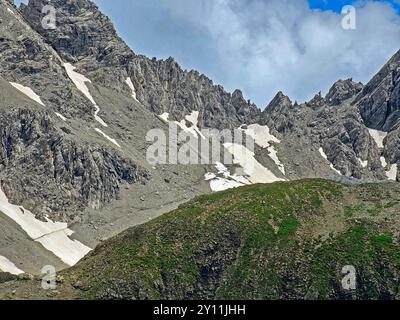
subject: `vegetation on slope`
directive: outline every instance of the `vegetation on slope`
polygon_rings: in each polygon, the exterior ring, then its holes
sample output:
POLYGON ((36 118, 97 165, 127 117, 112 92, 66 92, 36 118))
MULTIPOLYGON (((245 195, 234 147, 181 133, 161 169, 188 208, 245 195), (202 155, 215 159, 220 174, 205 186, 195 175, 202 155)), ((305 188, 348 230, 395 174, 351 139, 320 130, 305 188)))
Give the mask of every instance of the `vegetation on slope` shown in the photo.
POLYGON ((299 298, 318 299, 341 298, 395 298, 398 290, 397 280, 399 275, 400 251, 397 241, 398 221, 397 217, 400 207, 398 188, 393 185, 378 185, 346 186, 334 182, 319 180, 305 180, 264 185, 255 185, 200 197, 171 213, 144 225, 131 229, 101 246, 89 257, 67 273, 73 283, 78 283, 80 288, 79 295, 84 298, 165 299, 290 299, 299 298), (357 273, 357 289, 353 291, 344 291, 340 282, 344 276, 340 273, 345 265, 355 266, 357 273))
POLYGON ((350 186, 322 180, 302 180, 264 185, 255 185, 199 197, 178 209, 144 225, 133 228, 99 246, 95 251, 73 268, 65 271, 58 298, 113 299, 390 299, 398 298, 400 269, 400 247, 398 243, 400 196, 400 187, 395 184, 377 184, 350 186), (342 268, 348 264, 356 268, 356 290, 347 291, 342 288, 342 268))

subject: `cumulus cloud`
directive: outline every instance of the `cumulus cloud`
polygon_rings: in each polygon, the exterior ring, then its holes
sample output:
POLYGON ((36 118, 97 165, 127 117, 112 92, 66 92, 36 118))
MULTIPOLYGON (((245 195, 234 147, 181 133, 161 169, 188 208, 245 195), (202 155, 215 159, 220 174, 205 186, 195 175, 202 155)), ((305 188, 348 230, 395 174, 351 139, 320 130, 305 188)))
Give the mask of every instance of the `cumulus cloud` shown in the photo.
POLYGON ((204 41, 212 44, 207 45, 215 50, 218 61, 215 61, 216 72, 222 75, 224 85, 231 89, 241 87, 249 98, 254 98, 259 105, 264 106, 278 90, 282 90, 292 98, 302 101, 309 99, 319 91, 326 92, 335 80, 351 77, 356 80, 366 82, 400 47, 400 18, 389 4, 366 1, 356 3, 357 30, 344 30, 341 23, 343 15, 329 11, 311 10, 305 0, 192 0, 170 0, 164 3, 166 9, 179 20, 185 20, 194 28, 207 31, 204 41))

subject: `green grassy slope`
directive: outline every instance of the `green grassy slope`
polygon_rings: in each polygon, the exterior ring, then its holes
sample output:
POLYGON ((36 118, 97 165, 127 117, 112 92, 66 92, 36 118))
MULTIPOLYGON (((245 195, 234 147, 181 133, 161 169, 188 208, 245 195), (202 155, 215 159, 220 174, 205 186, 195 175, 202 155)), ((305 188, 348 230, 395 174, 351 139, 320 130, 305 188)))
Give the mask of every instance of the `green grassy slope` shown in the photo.
POLYGON ((400 298, 398 280, 400 276, 400 247, 398 243, 400 203, 400 187, 394 184, 347 186, 325 180, 303 180, 299 181, 250 186, 200 197, 174 211, 148 223, 131 229, 99 246, 95 251, 76 266, 63 273, 64 280, 59 289, 61 298, 144 299, 359 299, 389 299, 400 298), (344 291, 340 282, 344 276, 340 273, 345 265, 355 266, 357 274, 357 289, 352 291, 344 291))

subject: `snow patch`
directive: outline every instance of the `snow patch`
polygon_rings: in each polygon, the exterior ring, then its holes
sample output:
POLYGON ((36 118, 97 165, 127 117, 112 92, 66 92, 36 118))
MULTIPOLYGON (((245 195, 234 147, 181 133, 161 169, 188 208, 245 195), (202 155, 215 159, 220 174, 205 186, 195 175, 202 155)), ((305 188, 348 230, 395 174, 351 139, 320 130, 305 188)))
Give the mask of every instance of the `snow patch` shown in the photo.
POLYGON ((388 133, 386 132, 380 131, 373 129, 369 129, 368 127, 368 130, 371 136, 375 141, 379 148, 384 148, 384 140, 386 137, 388 133))
POLYGON ((137 98, 136 91, 134 86, 130 77, 128 77, 125 81, 125 82, 131 90, 132 95, 131 95, 134 100, 138 102, 139 102, 137 98))
POLYGON ((67 121, 67 118, 62 115, 59 113, 55 112, 56 116, 57 116, 63 120, 63 121, 67 121))
POLYGON ((87 82, 91 83, 91 80, 87 78, 83 75, 74 71, 77 68, 68 63, 64 63, 64 67, 69 77, 73 82, 77 88, 82 93, 90 100, 93 105, 97 105, 94 99, 90 93, 86 83, 87 82))
POLYGON ((380 157, 380 162, 381 160, 382 167, 386 168, 388 164, 387 163, 385 157, 381 156, 383 157, 380 157))
POLYGON ((182 129, 185 130, 194 130, 202 139, 206 139, 204 135, 203 135, 198 127, 198 122, 199 112, 197 111, 192 111, 191 114, 190 114, 186 116, 185 117, 186 120, 193 125, 192 127, 188 128, 183 120, 181 121, 182 129), (184 125, 185 129, 183 127, 184 125))
POLYGON ((210 189, 211 187, 212 191, 217 192, 235 188, 241 187, 244 185, 236 181, 223 178, 215 178, 217 179, 213 179, 210 183, 210 189))
POLYGON ((272 145, 268 147, 269 156, 275 163, 278 167, 281 172, 285 175, 285 168, 283 164, 281 162, 277 155, 277 152, 274 146, 272 145))
POLYGON ((9 8, 7 8, 7 11, 15 16, 15 13, 9 8))
POLYGON ((322 147, 319 149, 319 152, 324 159, 328 160, 328 158, 324 151, 322 147))
POLYGON ((99 107, 96 103, 89 90, 86 84, 86 82, 87 82, 91 83, 91 80, 87 78, 83 75, 74 71, 77 68, 68 63, 64 63, 64 67, 69 77, 75 85, 80 92, 85 95, 86 98, 94 105, 95 109, 94 117, 96 121, 98 121, 102 126, 107 127, 109 126, 97 115, 100 111, 99 107))
POLYGON ((395 164, 391 165, 388 171, 386 170, 388 166, 388 164, 384 156, 380 157, 380 160, 383 168, 385 168, 385 173, 389 180, 393 180, 395 181, 397 180, 397 176, 398 168, 397 164, 395 164))
POLYGON ((239 187, 250 184, 252 183, 244 177, 235 174, 231 175, 227 167, 220 162, 216 162, 215 166, 218 172, 218 174, 224 177, 218 177, 213 173, 205 173, 205 181, 210 181, 210 186, 213 191, 217 192, 239 187))
POLYGON ((250 184, 252 183, 246 178, 242 176, 234 174, 233 175, 231 174, 226 166, 220 162, 216 162, 215 166, 218 171, 218 174, 225 176, 223 177, 225 178, 233 180, 243 185, 250 184))
POLYGON ((205 177, 205 181, 209 181, 218 177, 213 173, 209 172, 207 173, 206 173, 204 177, 205 177))
POLYGON ((180 122, 176 121, 170 121, 169 118, 169 113, 164 113, 158 116, 160 119, 167 123, 174 123, 184 131, 189 133, 196 137, 201 137, 202 139, 206 139, 204 135, 203 135, 198 127, 198 120, 199 112, 197 111, 192 111, 191 114, 185 116, 185 119, 181 120, 180 122), (188 127, 186 123, 186 119, 190 124, 191 122, 192 126, 188 127))
POLYGON ((205 173, 205 180, 210 182, 210 186, 213 191, 221 191, 255 183, 270 183, 278 181, 286 181, 277 177, 269 170, 260 164, 254 157, 255 154, 242 145, 229 143, 225 143, 224 146, 234 157, 233 163, 241 166, 245 175, 231 174, 226 166, 218 161, 215 165, 218 172, 218 175, 223 177, 219 177, 212 173, 205 173))
POLYGON ((28 210, 16 205, 11 204, 2 189, 0 187, 0 211, 17 223, 28 235, 32 239, 40 243, 48 250, 61 259, 65 263, 71 266, 75 265, 78 261, 84 257, 92 249, 75 240, 72 240, 68 237, 73 234, 73 231, 69 229, 67 223, 54 222, 47 218, 45 222, 39 220, 28 210))
POLYGON ((397 179, 397 174, 398 168, 397 164, 393 164, 392 166, 391 164, 390 170, 386 172, 386 174, 389 180, 391 180, 396 181, 397 179))
POLYGON ((366 168, 368 165, 368 160, 364 161, 360 158, 357 158, 363 168, 366 168))
POLYGON ((120 145, 118 144, 116 140, 110 137, 101 130, 97 128, 94 128, 96 129, 94 130, 102 135, 108 140, 114 144, 118 147, 120 148, 120 145))
POLYGON ((255 154, 244 146, 239 144, 225 143, 224 146, 234 157, 233 163, 241 166, 248 179, 252 183, 272 183, 278 181, 284 181, 286 180, 277 177, 269 170, 260 164, 255 158, 255 154))
POLYGON ((18 90, 27 96, 31 99, 40 104, 43 106, 45 106, 41 99, 30 87, 24 86, 20 84, 14 82, 10 82, 11 85, 18 90))
POLYGON ((329 161, 327 156, 322 147, 319 150, 319 152, 323 158, 329 162, 330 166, 331 169, 340 175, 342 175, 342 173, 334 167, 334 165, 329 161))
POLYGON ((278 144, 282 142, 280 140, 270 133, 270 130, 268 126, 262 126, 258 124, 254 124, 247 126, 247 129, 243 129, 244 124, 238 129, 242 131, 247 135, 253 138, 255 143, 262 148, 267 148, 269 153, 269 157, 273 160, 278 167, 281 172, 285 175, 285 168, 284 166, 278 157, 277 151, 272 143, 276 143, 278 144))
POLYGON ((3 272, 7 272, 11 274, 17 275, 25 273, 25 272, 15 266, 15 264, 13 263, 5 257, 4 256, 0 256, 0 270, 3 272))
POLYGON ((99 111, 100 113, 100 108, 96 105, 94 105, 95 109, 94 117, 96 121, 100 123, 103 127, 108 127, 108 126, 102 118, 98 116, 99 111))
POLYGON ((271 144, 271 142, 280 143, 281 141, 273 135, 270 132, 270 130, 268 126, 262 126, 258 124, 254 124, 247 126, 247 129, 243 129, 244 124, 238 129, 244 132, 248 135, 253 138, 256 144, 263 148, 268 148, 271 144))
POLYGON ((169 113, 164 113, 160 115, 157 116, 160 118, 160 119, 167 123, 169 123, 169 113))

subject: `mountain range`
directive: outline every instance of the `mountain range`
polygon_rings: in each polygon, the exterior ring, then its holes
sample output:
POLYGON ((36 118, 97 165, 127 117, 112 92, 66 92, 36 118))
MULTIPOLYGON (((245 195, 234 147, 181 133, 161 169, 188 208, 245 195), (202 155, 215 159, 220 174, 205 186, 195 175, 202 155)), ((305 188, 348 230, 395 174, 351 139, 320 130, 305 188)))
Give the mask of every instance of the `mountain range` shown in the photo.
MULTIPOLYGON (((307 266, 335 269, 322 254, 329 258, 336 247, 345 252, 360 249, 345 245, 352 239, 358 243, 368 239, 368 256, 357 256, 353 259, 369 258, 362 291, 350 297, 398 297, 391 279, 398 275, 396 214, 399 202, 398 192, 400 152, 400 51, 396 53, 366 85, 349 79, 336 81, 325 97, 319 92, 312 100, 302 103, 294 102, 280 91, 264 109, 245 99, 240 89, 230 93, 199 72, 183 70, 173 58, 159 60, 134 53, 118 35, 111 21, 89 0, 54 0, 50 2, 57 14, 56 28, 44 28, 42 8, 50 1, 31 0, 17 8, 11 0, 0 1, 0 269, 8 273, 0 274, 0 298, 22 286, 21 297, 42 297, 32 287, 43 266, 50 265, 63 272, 61 298, 199 298, 339 298, 343 296, 330 279, 307 266), (233 155, 234 163, 193 164, 149 163, 146 152, 151 144, 145 137, 153 128, 167 131, 173 122, 183 131, 193 132, 200 142, 202 129, 238 130, 255 141, 255 149, 241 154, 242 145, 231 145, 220 140, 221 148, 233 155), (267 266, 255 262, 265 255, 276 260, 278 276, 267 279, 261 268, 267 266), (378 253, 388 258, 388 264, 381 267, 392 276, 389 280, 378 281, 375 269, 378 253), (108 268, 131 270, 129 278, 111 272, 108 268), (275 281, 268 292, 255 284, 256 278, 266 285, 268 281, 275 281), (313 245, 318 248, 304 261, 306 253, 313 245), (254 274, 244 274, 240 268, 254 269, 254 274), (299 262, 290 267, 284 256, 299 262), (281 280, 299 284, 292 289, 281 280), (266 240, 278 243, 276 247, 270 247, 266 240), (93 279, 96 274, 104 274, 104 278, 93 279), (291 204, 288 208, 282 204, 286 199, 291 204), (244 202, 234 202, 235 194, 244 202), (162 255, 171 251, 170 260, 162 255), (172 266, 183 261, 178 270, 172 266), (267 239, 259 243, 264 234, 267 239)), ((345 263, 345 255, 337 258, 345 263)))

